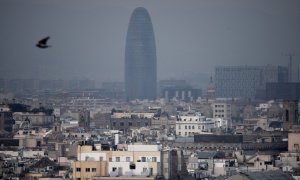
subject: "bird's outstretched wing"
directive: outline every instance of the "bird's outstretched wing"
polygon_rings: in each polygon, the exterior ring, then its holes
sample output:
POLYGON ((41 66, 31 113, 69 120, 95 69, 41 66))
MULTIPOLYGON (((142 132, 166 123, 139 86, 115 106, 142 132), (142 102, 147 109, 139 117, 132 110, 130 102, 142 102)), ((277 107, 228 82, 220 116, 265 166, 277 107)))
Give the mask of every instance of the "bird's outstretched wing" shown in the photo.
POLYGON ((39 41, 36 45, 36 47, 43 48, 44 49, 45 48, 52 47, 49 45, 47 45, 47 41, 51 38, 48 36, 39 41))
POLYGON ((38 42, 40 43, 38 44, 46 44, 49 38, 50 40, 50 37, 48 36, 46 37, 38 42))

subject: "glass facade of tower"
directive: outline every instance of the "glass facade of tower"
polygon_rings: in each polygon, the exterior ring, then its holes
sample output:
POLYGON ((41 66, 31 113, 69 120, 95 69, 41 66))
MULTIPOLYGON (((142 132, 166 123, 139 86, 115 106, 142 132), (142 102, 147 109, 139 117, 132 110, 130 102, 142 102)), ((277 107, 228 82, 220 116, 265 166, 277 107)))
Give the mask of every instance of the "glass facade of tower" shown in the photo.
POLYGON ((151 20, 149 14, 145 8, 139 7, 134 10, 131 16, 128 28, 126 40, 125 57, 125 92, 126 100, 143 99, 147 99, 151 100, 156 99, 157 74, 156 61, 156 54, 155 39, 151 20))
POLYGON ((261 86, 265 89, 266 83, 275 82, 286 82, 287 78, 287 74, 288 72, 286 67, 278 66, 274 66, 269 65, 265 66, 217 66, 215 69, 215 75, 216 95, 217 97, 226 98, 239 97, 254 98, 256 94, 257 89, 261 86))
POLYGON ((225 97, 229 98, 234 97, 245 97, 250 98, 255 96, 255 92, 256 88, 260 85, 261 68, 260 67, 250 66, 219 66, 215 68, 215 73, 216 93, 217 97, 225 97))

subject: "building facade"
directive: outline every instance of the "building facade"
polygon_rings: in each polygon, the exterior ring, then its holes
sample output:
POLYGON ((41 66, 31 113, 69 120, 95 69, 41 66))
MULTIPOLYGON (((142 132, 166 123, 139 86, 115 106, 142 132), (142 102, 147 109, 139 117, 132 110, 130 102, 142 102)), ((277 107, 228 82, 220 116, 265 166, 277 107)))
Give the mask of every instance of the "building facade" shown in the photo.
POLYGON ((258 89, 260 88, 265 89, 266 83, 283 81, 286 80, 286 76, 287 71, 285 71, 285 67, 277 66, 273 66, 267 65, 269 66, 217 66, 215 69, 215 74, 216 96, 219 97, 226 98, 239 97, 250 98, 254 98, 258 89))
POLYGON ((85 145, 83 146, 78 146, 78 159, 73 162, 73 179, 75 180, 79 178, 83 179, 87 178, 91 179, 99 177, 103 178, 108 176, 113 177, 121 176, 129 178, 134 176, 147 177, 155 177, 160 174, 161 160, 161 145, 127 145, 125 149, 118 151, 105 151, 101 149, 101 145, 85 145))
POLYGON ((176 135, 185 137, 188 136, 192 136, 196 134, 211 134, 214 128, 220 128, 222 127, 227 128, 227 122, 220 118, 207 118, 199 113, 183 113, 177 116, 176 127, 176 135))
POLYGON ((111 128, 111 129, 116 130, 122 131, 124 133, 129 133, 130 129, 137 129, 143 127, 147 127, 151 126, 151 123, 155 113, 149 112, 114 112, 111 116, 110 122, 111 128))
POLYGON ((12 112, 8 109, 10 108, 0 108, 0 134, 6 132, 12 132, 14 121, 12 117, 12 112))
POLYGON ((152 24, 149 13, 146 9, 142 7, 138 7, 132 13, 128 28, 126 40, 125 57, 125 92, 126 100, 143 99, 149 99, 151 100, 156 99, 157 83, 156 56, 156 52, 155 39, 152 24))
POLYGON ((32 112, 14 112, 12 116, 14 117, 12 118, 16 121, 16 125, 17 125, 21 124, 24 120, 29 119, 30 121, 30 125, 33 126, 47 126, 54 122, 54 115, 49 115, 43 112, 34 113, 32 112))
POLYGON ((161 93, 164 95, 161 97, 168 101, 171 99, 175 99, 177 100, 184 101, 188 102, 197 100, 197 98, 201 97, 202 91, 203 90, 199 89, 193 88, 189 86, 184 86, 186 87, 168 87, 163 89, 161 93))
POLYGON ((225 103, 219 102, 221 103, 216 102, 214 103, 213 104, 213 116, 214 118, 218 118, 231 119, 231 105, 227 103, 225 103))

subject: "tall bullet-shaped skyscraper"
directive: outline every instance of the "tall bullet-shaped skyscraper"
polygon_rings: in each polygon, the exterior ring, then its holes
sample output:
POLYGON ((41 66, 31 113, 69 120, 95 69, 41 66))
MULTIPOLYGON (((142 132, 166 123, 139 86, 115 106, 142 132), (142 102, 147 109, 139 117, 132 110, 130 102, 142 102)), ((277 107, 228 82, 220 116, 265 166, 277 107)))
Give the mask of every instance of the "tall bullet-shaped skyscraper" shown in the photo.
POLYGON ((148 11, 142 7, 138 7, 132 13, 128 28, 126 40, 125 57, 125 92, 126 100, 143 99, 147 99, 151 100, 156 99, 157 73, 156 56, 156 52, 155 39, 151 20, 148 11))

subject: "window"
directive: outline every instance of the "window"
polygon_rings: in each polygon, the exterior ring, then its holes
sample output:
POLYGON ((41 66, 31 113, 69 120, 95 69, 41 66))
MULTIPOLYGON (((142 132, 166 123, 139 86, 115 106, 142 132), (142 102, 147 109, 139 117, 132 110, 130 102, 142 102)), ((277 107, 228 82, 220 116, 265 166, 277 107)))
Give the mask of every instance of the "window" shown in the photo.
POLYGON ((185 132, 185 135, 187 135, 187 132, 185 132))
POLYGON ((130 157, 126 157, 126 162, 130 162, 130 157))
POLYGON ((132 122, 128 122, 128 126, 132 126, 132 122))
POLYGON ((185 126, 185 129, 187 129, 187 126, 185 126))
POLYGON ((146 172, 147 170, 147 168, 143 168, 143 172, 146 172))
POLYGON ((141 157, 141 162, 146 162, 146 157, 141 157))
POLYGON ((194 125, 193 127, 192 125, 192 129, 195 129, 194 125))
POLYGON ((89 158, 89 156, 85 156, 85 157, 86 162, 89 158))
POLYGON ((120 122, 120 126, 124 126, 124 122, 120 122))
POLYGON ((294 148, 295 150, 299 150, 299 144, 294 144, 294 148))
POLYGON ((96 172, 96 168, 92 168, 92 172, 96 172))
POLYGON ((179 135, 181 135, 181 132, 179 132, 179 135))
POLYGON ((99 158, 100 161, 103 161, 103 157, 101 155, 99 158))
POLYGON ((120 162, 120 157, 116 157, 116 162, 120 162))
POLYGON ((140 127, 140 122, 137 122, 137 126, 140 127))
POLYGON ((191 126, 189 126, 189 129, 191 129, 191 126))
POLYGON ((157 162, 157 157, 152 157, 152 162, 157 162))
POLYGON ((80 172, 81 170, 81 168, 76 168, 76 172, 80 172))
POLYGON ((113 122, 113 126, 116 126, 116 122, 113 122))
POLYGON ((86 168, 86 172, 90 172, 90 168, 86 168))
POLYGON ((178 129, 181 129, 181 126, 179 125, 178 129))
POLYGON ((136 169, 136 165, 134 164, 130 164, 130 169, 136 169))
POLYGON ((148 126, 148 122, 145 122, 145 126, 148 126))

